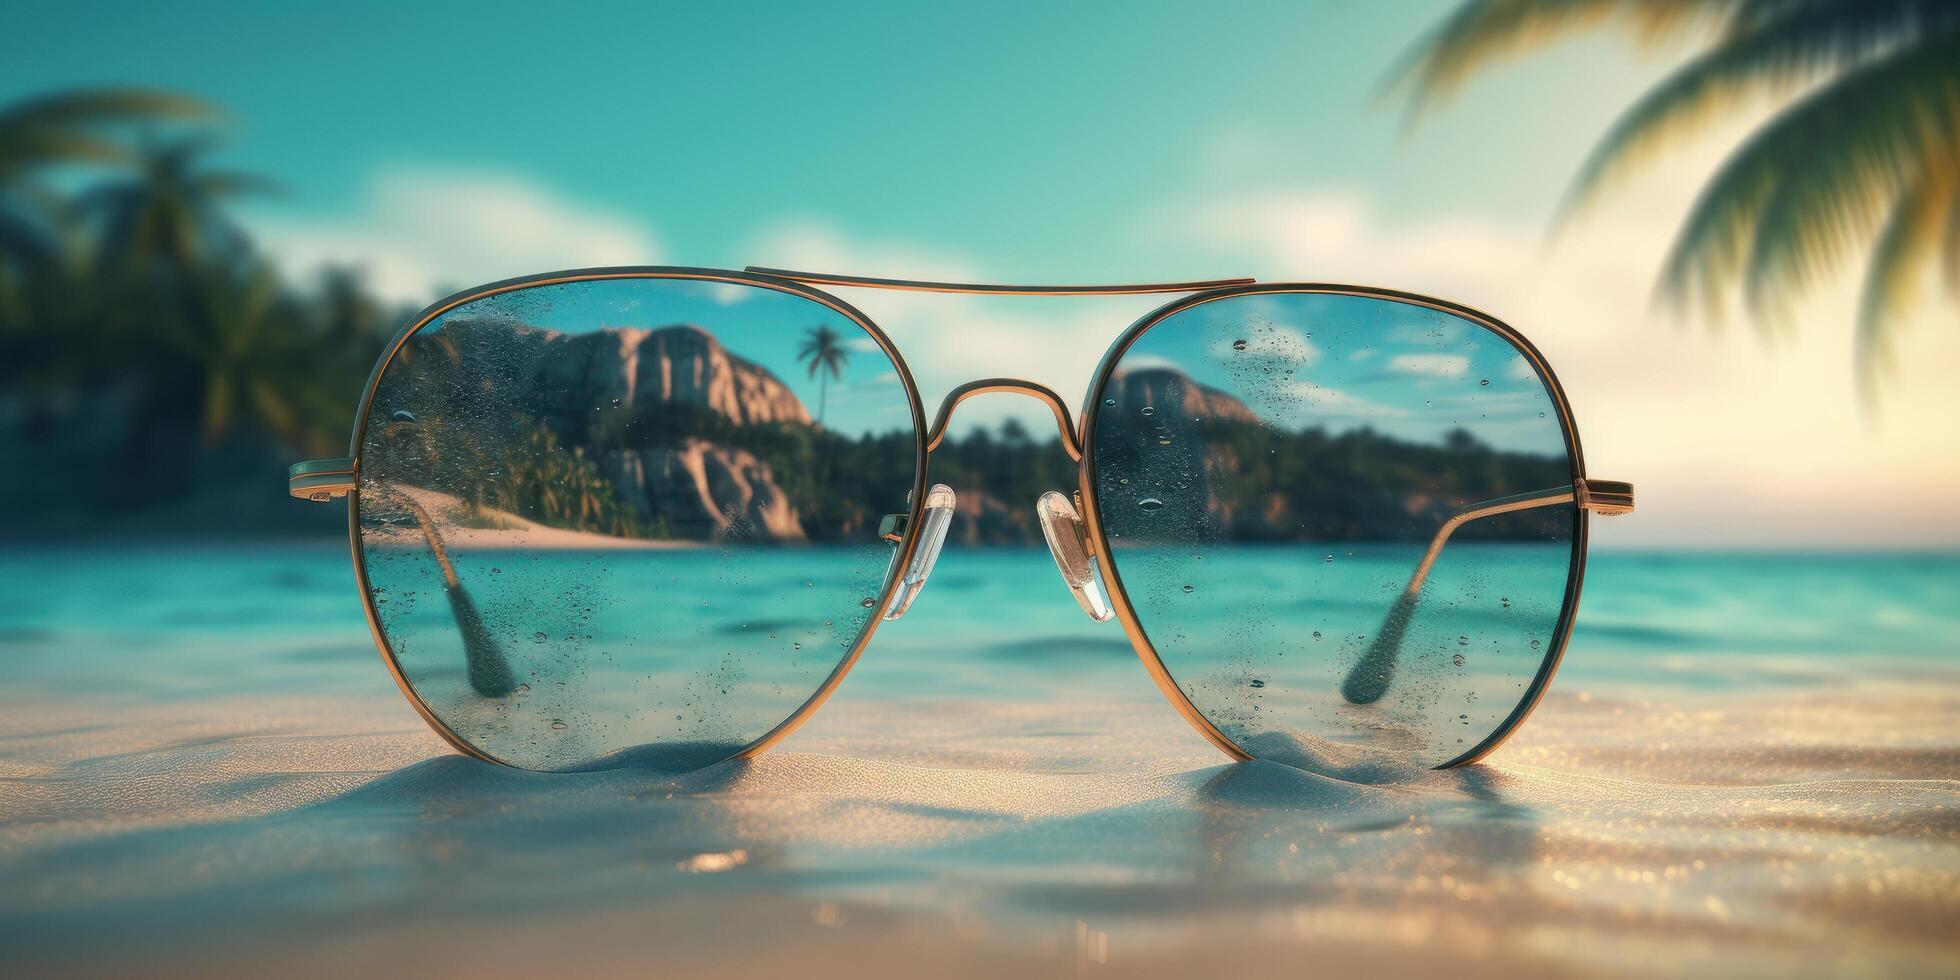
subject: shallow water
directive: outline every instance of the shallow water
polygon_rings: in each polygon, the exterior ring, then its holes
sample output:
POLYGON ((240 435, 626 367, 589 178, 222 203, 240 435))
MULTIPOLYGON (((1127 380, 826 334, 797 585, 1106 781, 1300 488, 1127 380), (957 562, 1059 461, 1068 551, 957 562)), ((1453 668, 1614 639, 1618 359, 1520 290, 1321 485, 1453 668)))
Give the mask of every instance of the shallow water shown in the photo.
POLYGON ((841 975, 871 968, 945 975, 1156 974, 1446 969, 1452 974, 1952 974, 1960 958, 1949 928, 1960 911, 1960 565, 1955 556, 1597 554, 1573 643, 1546 703, 1487 764, 1447 773, 1314 774, 1271 763, 1228 765, 1162 701, 1116 626, 1086 620, 1039 552, 950 550, 909 616, 885 627, 833 701, 774 754, 677 778, 637 768, 574 774, 516 773, 452 756, 412 713, 375 656, 341 547, 0 552, 0 881, 0 957, 35 972, 300 973, 435 966, 494 974, 559 970, 841 975))

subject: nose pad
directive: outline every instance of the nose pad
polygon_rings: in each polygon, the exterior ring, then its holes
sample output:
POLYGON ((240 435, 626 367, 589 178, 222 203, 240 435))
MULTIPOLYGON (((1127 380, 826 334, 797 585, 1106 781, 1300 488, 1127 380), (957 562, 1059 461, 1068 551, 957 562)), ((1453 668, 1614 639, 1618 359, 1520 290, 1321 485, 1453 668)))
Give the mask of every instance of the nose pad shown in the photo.
POLYGON ((1036 501, 1036 513, 1049 549, 1065 583, 1084 612, 1095 622, 1105 622, 1113 618, 1114 613, 1100 585, 1098 561, 1088 548, 1085 526, 1070 498, 1057 491, 1048 491, 1036 501))
POLYGON ((897 562, 901 548, 896 546, 909 534, 920 534, 919 542, 883 615, 884 620, 895 620, 902 617, 921 591, 939 557, 956 503, 955 492, 948 485, 936 484, 928 492, 919 527, 911 528, 903 526, 908 515, 894 515, 886 518, 880 530, 883 537, 894 542, 892 561, 887 573, 888 578, 897 571, 897 562))

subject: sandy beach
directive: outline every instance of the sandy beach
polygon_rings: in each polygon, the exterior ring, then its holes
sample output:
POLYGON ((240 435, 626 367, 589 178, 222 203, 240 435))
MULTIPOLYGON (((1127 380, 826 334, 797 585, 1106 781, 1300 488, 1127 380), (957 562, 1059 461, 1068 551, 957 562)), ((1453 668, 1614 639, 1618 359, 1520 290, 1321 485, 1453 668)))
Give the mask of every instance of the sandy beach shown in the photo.
MULTIPOLYGON (((10 557, 5 655, 21 675, 0 701, 0 945, 15 975, 323 975, 436 968, 482 975, 539 975, 573 964, 593 975, 932 976, 1255 976, 1444 970, 1455 976, 1944 976, 1960 963, 1950 926, 1960 911, 1960 671, 1950 659, 1811 656, 1701 636, 1637 656, 1607 628, 1644 601, 1601 599, 1596 631, 1529 725, 1486 764, 1362 785, 1268 763, 1227 764, 1162 703, 1119 639, 1094 630, 1042 581, 991 574, 1010 557, 954 556, 912 616, 883 633, 830 705, 775 753, 679 777, 636 770, 551 775, 500 769, 454 756, 417 721, 376 662, 330 552, 136 557, 137 567, 189 563, 212 588, 200 609, 154 585, 131 600, 173 609, 174 626, 46 625, 68 613, 29 602, 31 567, 49 594, 101 569, 84 560, 10 557), (981 637, 967 619, 1009 600, 1029 634, 981 637), (285 583, 248 634, 255 597, 224 575, 285 583)), ((1683 628, 1710 609, 1683 608, 1683 628)))

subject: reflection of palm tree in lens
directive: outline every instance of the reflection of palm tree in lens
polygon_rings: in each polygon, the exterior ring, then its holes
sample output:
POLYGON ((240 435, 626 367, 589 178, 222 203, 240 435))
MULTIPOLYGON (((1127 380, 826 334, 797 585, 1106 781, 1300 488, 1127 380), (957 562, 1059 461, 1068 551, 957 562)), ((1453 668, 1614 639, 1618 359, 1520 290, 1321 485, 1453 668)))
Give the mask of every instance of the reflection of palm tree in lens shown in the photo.
POLYGON ((1715 43, 1666 78, 1620 118, 1583 166, 1567 198, 1567 211, 1576 210, 1663 145, 1757 95, 1801 94, 1752 133, 1705 186, 1674 244, 1661 277, 1660 294, 1678 305, 1701 299, 1713 306, 1738 283, 1751 312, 1762 322, 1774 322, 1788 295, 1811 285, 1869 243, 1856 340, 1857 370, 1866 392, 1890 358, 1890 336, 1903 303, 1918 294, 1919 274, 1943 257, 1948 294, 1960 300, 1960 111, 1960 5, 1947 0, 1811 0, 1805 3, 1738 0, 1643 4, 1612 0, 1469 0, 1417 52, 1406 73, 1418 107, 1455 91, 1471 73, 1525 46, 1617 15, 1649 37, 1686 27, 1716 25, 1715 43))
POLYGON ((828 325, 819 325, 806 331, 806 338, 797 353, 798 360, 808 363, 810 376, 820 381, 820 399, 817 419, 819 424, 823 422, 827 401, 827 380, 841 377, 841 371, 848 361, 849 353, 842 345, 840 335, 828 325))

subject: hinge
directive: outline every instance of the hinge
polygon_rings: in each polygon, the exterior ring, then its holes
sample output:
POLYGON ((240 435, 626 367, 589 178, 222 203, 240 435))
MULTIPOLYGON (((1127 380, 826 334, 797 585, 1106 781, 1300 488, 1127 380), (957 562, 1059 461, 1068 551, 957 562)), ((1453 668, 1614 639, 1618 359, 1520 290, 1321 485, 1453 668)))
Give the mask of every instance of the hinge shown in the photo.
POLYGON ((357 460, 352 457, 306 461, 294 464, 289 469, 289 494, 295 498, 317 502, 325 502, 337 497, 344 497, 355 489, 357 477, 357 460))
POLYGON ((1585 478, 1575 481, 1575 502, 1579 507, 1603 516, 1614 516, 1632 513, 1635 509, 1634 485, 1624 482, 1600 480, 1585 478))

